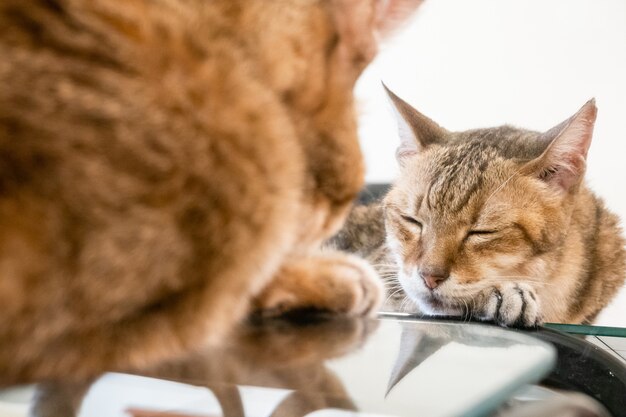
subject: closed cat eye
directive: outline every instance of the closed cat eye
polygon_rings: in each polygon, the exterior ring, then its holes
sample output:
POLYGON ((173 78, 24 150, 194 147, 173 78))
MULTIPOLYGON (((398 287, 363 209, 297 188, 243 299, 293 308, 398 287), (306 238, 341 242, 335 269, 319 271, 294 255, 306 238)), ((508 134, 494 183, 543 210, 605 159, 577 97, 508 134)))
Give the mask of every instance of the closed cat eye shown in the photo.
POLYGON ((420 227, 422 227, 422 223, 416 219, 410 216, 405 215, 401 215, 402 219, 409 223, 414 224, 420 227))
POLYGON ((471 230, 468 232, 468 236, 477 235, 491 235, 497 233, 497 230, 471 230))

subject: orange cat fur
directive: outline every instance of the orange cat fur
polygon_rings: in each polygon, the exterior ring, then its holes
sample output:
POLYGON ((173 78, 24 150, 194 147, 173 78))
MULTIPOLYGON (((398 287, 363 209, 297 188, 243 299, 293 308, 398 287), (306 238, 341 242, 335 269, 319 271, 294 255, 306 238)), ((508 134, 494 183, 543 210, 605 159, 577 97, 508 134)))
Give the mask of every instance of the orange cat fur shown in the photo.
MULTIPOLYGON (((363 166, 356 136, 352 89, 359 74, 376 52, 376 28, 388 25, 383 4, 374 0, 6 0, 0 3, 0 292, 0 374, 6 382, 66 374, 78 374, 148 363, 204 344, 219 341, 246 312, 255 296, 254 308, 274 313, 306 306, 356 315, 373 311, 379 303, 379 285, 374 272, 364 262, 350 256, 315 253, 318 243, 338 228, 362 182, 363 166)), ((398 9, 393 1, 387 10, 398 9)))

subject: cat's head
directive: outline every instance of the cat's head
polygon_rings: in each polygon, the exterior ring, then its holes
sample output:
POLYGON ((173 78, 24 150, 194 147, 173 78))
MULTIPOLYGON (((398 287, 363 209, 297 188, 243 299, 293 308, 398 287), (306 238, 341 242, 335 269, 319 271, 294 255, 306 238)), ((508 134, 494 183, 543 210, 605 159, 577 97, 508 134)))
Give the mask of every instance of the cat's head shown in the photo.
POLYGON ((243 33, 239 34, 246 42, 257 74, 283 104, 283 108, 296 131, 283 133, 298 138, 304 145, 309 180, 304 197, 311 200, 313 209, 305 215, 306 221, 301 225, 306 245, 310 240, 317 241, 332 234, 339 228, 364 181, 364 166, 358 140, 353 94, 355 82, 366 66, 376 55, 380 37, 405 21, 423 0, 237 0, 246 6, 238 26, 243 33))
POLYGON ((292 107, 303 113, 320 112, 333 105, 344 106, 351 102, 352 92, 355 81, 377 52, 381 35, 399 26, 423 0, 239 0, 243 5, 238 28, 241 36, 255 52, 260 73, 264 75, 269 85, 292 107))
POLYGON ((384 201, 387 241, 395 256, 399 271, 399 281, 411 299, 425 312, 431 314, 460 314, 483 291, 497 283, 509 280, 534 284, 540 288, 546 280, 546 259, 557 256, 570 222, 574 203, 580 192, 596 114, 595 102, 591 100, 566 121, 543 133, 506 126, 460 132, 448 132, 388 90, 393 106, 397 113, 401 143, 397 151, 397 158, 401 168, 399 179, 384 201))

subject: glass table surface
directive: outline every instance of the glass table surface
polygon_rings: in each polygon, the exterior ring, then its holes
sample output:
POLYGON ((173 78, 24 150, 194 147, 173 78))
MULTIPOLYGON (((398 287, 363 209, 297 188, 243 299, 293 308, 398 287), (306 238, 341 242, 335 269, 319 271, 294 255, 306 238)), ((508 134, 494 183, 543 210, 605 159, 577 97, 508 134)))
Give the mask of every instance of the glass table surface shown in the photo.
POLYGON ((568 333, 580 337, 593 344, 626 364, 626 328, 599 326, 550 323, 545 325, 545 327, 568 333))
POLYGON ((377 319, 340 319, 293 322, 277 320, 246 326, 222 347, 208 349, 147 368, 120 373, 109 373, 84 381, 75 381, 68 376, 57 381, 19 387, 10 387, 0 391, 0 416, 35 416, 39 417, 80 416, 184 417, 233 416, 249 417, 290 416, 335 417, 350 416, 487 416, 521 387, 537 382, 549 373, 556 361, 555 349, 551 345, 529 335, 483 324, 394 318, 377 319))
MULTIPOLYGON (((624 358, 626 337, 626 328, 549 323, 536 329, 516 330, 538 338, 553 345, 557 351, 557 362, 550 374, 542 380, 540 386, 531 386, 531 391, 537 392, 547 388, 552 396, 567 392, 581 394, 588 399, 592 399, 606 407, 608 413, 616 417, 626 417, 626 362, 624 358)), ((409 313, 382 313, 388 317, 403 318, 408 319, 413 318, 435 320, 409 313)), ((463 322, 465 318, 448 318, 463 322)), ((520 397, 527 397, 523 392, 520 397)))

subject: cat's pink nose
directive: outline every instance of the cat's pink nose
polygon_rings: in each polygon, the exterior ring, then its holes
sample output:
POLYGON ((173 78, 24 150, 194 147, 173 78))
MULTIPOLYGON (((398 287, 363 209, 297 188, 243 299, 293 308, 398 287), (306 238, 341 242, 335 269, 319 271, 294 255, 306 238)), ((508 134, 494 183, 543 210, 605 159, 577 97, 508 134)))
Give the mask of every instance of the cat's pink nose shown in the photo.
POLYGON ((419 273, 422 278, 425 284, 428 288, 432 290, 439 286, 441 283, 448 279, 448 275, 446 274, 436 274, 438 275, 419 273))

